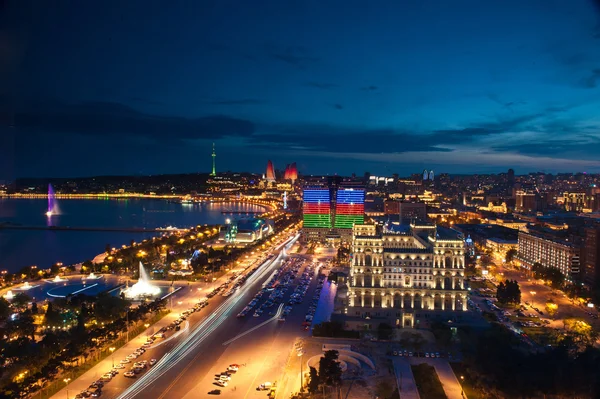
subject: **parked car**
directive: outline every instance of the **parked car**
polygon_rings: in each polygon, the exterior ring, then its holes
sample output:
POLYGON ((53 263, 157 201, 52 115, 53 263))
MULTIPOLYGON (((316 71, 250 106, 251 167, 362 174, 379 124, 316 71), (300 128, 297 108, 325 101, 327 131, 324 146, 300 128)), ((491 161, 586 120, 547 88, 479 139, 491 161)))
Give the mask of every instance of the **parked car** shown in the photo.
POLYGON ((126 377, 131 378, 135 378, 136 376, 136 374, 135 373, 131 371, 128 371, 123 374, 126 377))

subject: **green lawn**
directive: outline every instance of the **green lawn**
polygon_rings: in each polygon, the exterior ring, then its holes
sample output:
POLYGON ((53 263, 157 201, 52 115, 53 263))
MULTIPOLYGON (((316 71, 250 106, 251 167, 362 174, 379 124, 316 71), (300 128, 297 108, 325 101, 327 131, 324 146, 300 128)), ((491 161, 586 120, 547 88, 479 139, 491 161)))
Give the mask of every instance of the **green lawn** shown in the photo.
POLYGON ((528 335, 531 340, 543 346, 547 345, 551 345, 556 343, 556 335, 553 329, 546 327, 522 327, 523 332, 528 335))
POLYGON ((444 392, 442 385, 433 366, 424 363, 422 364, 411 366, 415 381, 421 398, 434 399, 448 399, 444 392))

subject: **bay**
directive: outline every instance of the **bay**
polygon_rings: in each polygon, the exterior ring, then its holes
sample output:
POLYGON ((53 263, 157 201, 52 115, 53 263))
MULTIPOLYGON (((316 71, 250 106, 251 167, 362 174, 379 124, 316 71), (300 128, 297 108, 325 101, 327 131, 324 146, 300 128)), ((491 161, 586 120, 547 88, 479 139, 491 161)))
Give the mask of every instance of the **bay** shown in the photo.
MULTIPOLYGON (((256 205, 237 203, 219 203, 183 204, 156 199, 108 199, 104 200, 72 199, 57 199, 58 214, 49 218, 45 214, 48 205, 46 199, 22 199, 0 198, 0 223, 7 222, 28 226, 56 226, 118 228, 152 228, 172 226, 182 228, 206 224, 222 224, 228 216, 224 215, 222 211, 247 212, 258 212, 264 208, 256 205)), ((54 263, 72 264, 93 258, 104 250, 106 244, 115 247, 153 237, 155 233, 79 231, 25 230, 12 230, 0 229, 0 270, 16 271, 25 266, 35 265, 41 268, 47 268, 54 263)))

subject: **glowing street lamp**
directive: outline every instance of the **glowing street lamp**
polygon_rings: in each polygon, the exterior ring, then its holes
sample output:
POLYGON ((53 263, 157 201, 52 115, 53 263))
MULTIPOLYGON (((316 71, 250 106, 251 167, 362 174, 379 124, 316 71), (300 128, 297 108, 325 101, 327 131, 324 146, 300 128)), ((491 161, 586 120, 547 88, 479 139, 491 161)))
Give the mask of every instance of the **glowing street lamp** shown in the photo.
POLYGON ((116 348, 114 347, 110 347, 109 350, 111 352, 112 360, 112 366, 114 369, 114 352, 116 348))
POLYGON ((65 382, 66 386, 66 391, 67 399, 69 398, 68 389, 68 385, 71 380, 70 378, 66 378, 62 380, 65 382))

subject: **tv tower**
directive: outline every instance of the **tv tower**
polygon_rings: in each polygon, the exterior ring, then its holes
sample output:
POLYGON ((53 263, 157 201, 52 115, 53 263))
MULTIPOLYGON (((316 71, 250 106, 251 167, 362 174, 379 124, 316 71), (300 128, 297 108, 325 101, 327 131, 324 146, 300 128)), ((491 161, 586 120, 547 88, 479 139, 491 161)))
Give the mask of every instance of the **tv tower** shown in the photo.
POLYGON ((209 175, 214 176, 216 176, 216 166, 215 161, 216 155, 215 148, 215 144, 213 141, 212 152, 212 173, 209 175))

